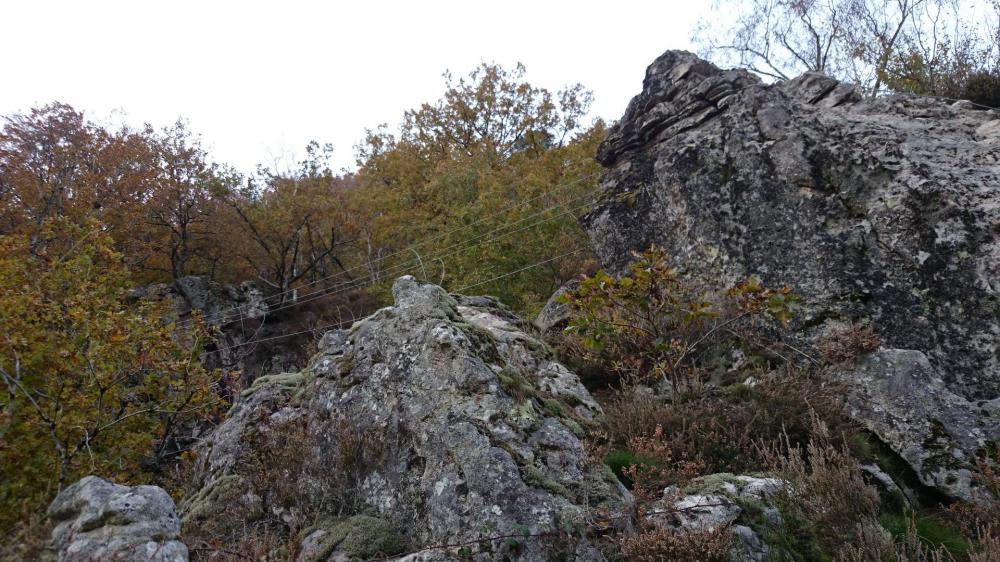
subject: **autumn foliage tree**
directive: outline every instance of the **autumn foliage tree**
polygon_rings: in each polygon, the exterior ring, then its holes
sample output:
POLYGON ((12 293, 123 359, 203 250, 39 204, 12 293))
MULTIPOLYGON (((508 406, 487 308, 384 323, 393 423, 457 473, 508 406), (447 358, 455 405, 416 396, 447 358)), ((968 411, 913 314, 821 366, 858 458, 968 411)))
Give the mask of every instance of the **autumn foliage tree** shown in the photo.
POLYGON ((705 381, 707 360, 733 348, 746 348, 747 352, 773 354, 770 347, 781 344, 770 339, 776 328, 788 323, 797 308, 798 297, 787 287, 773 288, 763 286, 757 278, 750 277, 728 289, 714 294, 684 279, 671 267, 669 257, 663 248, 654 246, 641 253, 637 253, 627 275, 616 278, 603 270, 582 279, 578 288, 561 296, 572 312, 572 318, 566 331, 579 341, 589 359, 617 375, 624 384, 653 384, 665 379, 679 392, 705 381))
POLYGON ((364 268, 374 281, 410 273, 456 290, 474 287, 477 292, 493 292, 519 308, 538 307, 554 288, 580 270, 586 260, 584 236, 575 219, 596 189, 598 167, 592 156, 605 131, 601 122, 588 126, 583 122, 591 100, 590 93, 578 84, 555 93, 527 82, 522 64, 510 70, 494 64, 484 64, 460 80, 446 73, 444 97, 405 113, 398 133, 382 127, 371 131, 358 149, 356 216, 364 217, 359 233, 366 252, 364 268), (496 278, 575 250, 579 253, 549 262, 498 282, 496 278))
POLYGON ((40 510, 55 492, 85 474, 97 474, 128 481, 145 479, 144 471, 163 459, 176 430, 214 410, 213 379, 198 363, 199 350, 206 334, 195 325, 176 332, 163 303, 129 302, 130 274, 105 227, 91 219, 78 226, 65 218, 46 219, 34 235, 12 234, 0 236, 0 348, 0 463, 4 476, 0 484, 0 524, 4 529, 15 522, 21 509, 40 510))
POLYGON ((124 241, 136 238, 137 216, 146 201, 155 175, 151 160, 152 152, 145 134, 126 129, 111 131, 88 122, 82 114, 65 104, 53 103, 27 112, 7 116, 0 138, 0 233, 37 233, 44 221, 56 217, 66 217, 78 223, 88 217, 100 219, 116 240, 124 241))
POLYGON ((224 200, 230 215, 231 229, 240 236, 229 247, 230 253, 238 255, 247 278, 258 281, 275 295, 271 302, 278 307, 297 299, 295 288, 307 284, 311 293, 354 283, 355 275, 345 264, 357 236, 357 222, 346 207, 345 196, 353 184, 350 178, 335 176, 329 166, 330 148, 312 142, 307 148, 307 156, 295 169, 282 172, 262 167, 252 180, 239 189, 229 189, 224 200))
POLYGON ((20 233, 37 236, 45 220, 60 217, 80 224, 90 219, 99 220, 139 280, 176 279, 185 275, 215 273, 222 254, 218 247, 219 206, 215 195, 239 179, 231 171, 210 163, 198 141, 181 122, 159 131, 151 127, 111 129, 96 125, 68 105, 56 103, 7 117, 0 137, 0 234, 20 233))
POLYGON ((146 258, 142 265, 145 269, 164 272, 173 280, 194 274, 214 274, 225 265, 226 250, 220 246, 219 232, 224 223, 220 196, 240 181, 239 174, 208 161, 208 157, 197 138, 188 131, 183 121, 178 122, 158 133, 149 128, 146 129, 155 175, 140 215, 145 224, 143 235, 148 244, 146 258))

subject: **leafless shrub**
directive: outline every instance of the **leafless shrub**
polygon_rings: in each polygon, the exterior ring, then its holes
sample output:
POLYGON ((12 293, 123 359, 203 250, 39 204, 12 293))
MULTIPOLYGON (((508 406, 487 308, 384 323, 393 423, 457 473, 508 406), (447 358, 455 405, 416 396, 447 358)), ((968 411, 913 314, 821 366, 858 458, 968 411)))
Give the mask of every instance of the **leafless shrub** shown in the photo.
POLYGON ((980 530, 978 544, 974 552, 970 553, 969 562, 1000 562, 1000 536, 994 531, 980 530))
POLYGON ((705 464, 698 458, 697 453, 690 444, 681 443, 676 434, 672 439, 665 438, 661 427, 657 426, 653 434, 649 436, 638 436, 629 441, 629 449, 643 459, 649 459, 646 463, 633 464, 625 468, 625 473, 633 483, 633 493, 638 500, 649 498, 654 500, 656 494, 660 494, 665 487, 676 484, 683 484, 702 473, 705 464))
POLYGON ((0 541, 0 560, 43 560, 47 548, 52 526, 48 518, 41 514, 25 510, 21 517, 20 522, 10 530, 10 534, 0 541))
POLYGON ((794 445, 805 445, 811 436, 814 416, 822 419, 837 439, 856 429, 843 413, 843 393, 839 386, 823 382, 808 372, 790 367, 784 371, 763 376, 751 384, 740 383, 681 402, 668 401, 649 392, 624 389, 611 395, 604 403, 608 418, 609 438, 614 442, 628 445, 638 438, 650 437, 660 427, 660 440, 668 442, 675 458, 703 462, 706 472, 741 472, 765 467, 757 444, 787 439, 794 445))
POLYGON ((825 552, 836 552, 843 546, 851 543, 857 521, 875 521, 879 504, 878 491, 864 481, 858 461, 851 455, 846 446, 836 447, 831 441, 829 430, 822 421, 813 417, 813 435, 805 447, 785 441, 781 447, 767 446, 762 451, 770 470, 789 483, 777 497, 785 513, 791 515, 786 522, 801 536, 805 536, 825 552))
POLYGON ((854 535, 849 543, 841 545, 837 554, 836 562, 879 562, 883 561, 904 562, 954 562, 952 555, 944 548, 927 545, 921 538, 912 519, 909 521, 905 535, 897 542, 892 536, 878 525, 877 521, 870 519, 857 525, 854 535))
POLYGON ((949 512, 959 526, 964 535, 973 539, 980 546, 970 558, 973 562, 1000 561, 1000 449, 996 449, 991 455, 984 455, 977 458, 973 472, 973 478, 981 487, 982 495, 977 502, 959 502, 950 507, 949 512))
POLYGON ((626 560, 633 562, 659 562, 663 561, 682 562, 728 562, 734 538, 728 529, 718 529, 679 531, 661 528, 655 528, 624 537, 618 543, 626 560))
POLYGON ((878 350, 882 342, 870 325, 851 322, 844 325, 833 328, 823 336, 817 345, 821 354, 828 364, 837 364, 856 361, 862 357, 878 350))

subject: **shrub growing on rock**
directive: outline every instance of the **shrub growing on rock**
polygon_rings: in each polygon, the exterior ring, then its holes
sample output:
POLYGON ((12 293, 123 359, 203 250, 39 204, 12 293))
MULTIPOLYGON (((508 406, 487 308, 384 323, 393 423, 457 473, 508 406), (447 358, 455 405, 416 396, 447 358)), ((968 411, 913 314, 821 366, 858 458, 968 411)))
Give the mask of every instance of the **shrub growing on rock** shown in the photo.
POLYGON ((682 531, 660 528, 656 528, 622 538, 620 544, 622 553, 626 560, 637 562, 658 562, 666 560, 677 562, 730 562, 733 537, 727 529, 717 529, 682 531))
POLYGON ((782 352, 773 335, 793 316, 798 298, 786 287, 775 289, 762 286, 756 278, 747 279, 717 296, 704 288, 687 283, 670 267, 668 254, 661 248, 654 246, 635 257, 627 275, 615 278, 603 270, 582 280, 578 289, 564 293, 561 299, 571 307, 572 317, 566 332, 576 335, 585 357, 604 367, 624 382, 649 384, 665 381, 671 385, 675 396, 697 391, 710 371, 706 368, 710 362, 736 350, 753 353, 765 359, 782 358, 782 352))
POLYGON ((851 545, 859 528, 862 534, 868 532, 865 527, 879 528, 877 521, 879 498, 877 490, 864 481, 859 462, 852 457, 846 445, 837 446, 832 440, 828 429, 821 420, 814 418, 813 436, 805 446, 794 445, 787 441, 782 445, 769 447, 764 453, 770 470, 789 483, 778 496, 785 527, 779 542, 783 548, 800 556, 805 560, 823 560, 851 545))

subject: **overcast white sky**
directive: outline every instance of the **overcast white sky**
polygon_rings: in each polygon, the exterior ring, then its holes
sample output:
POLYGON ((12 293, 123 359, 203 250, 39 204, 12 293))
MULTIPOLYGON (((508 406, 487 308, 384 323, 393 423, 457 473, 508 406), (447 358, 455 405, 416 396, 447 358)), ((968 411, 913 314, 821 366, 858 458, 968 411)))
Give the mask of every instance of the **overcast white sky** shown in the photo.
POLYGON ((630 98, 639 91, 645 67, 665 49, 689 47, 689 31, 708 4, 706 0, 616 1, 356 1, 164 1, 0 0, 0 51, 3 55, 3 82, 0 86, 0 115, 56 100, 68 103, 97 121, 117 119, 123 111, 129 123, 164 126, 183 116, 216 158, 249 172, 256 163, 299 155, 308 140, 333 143, 336 167, 353 165, 353 145, 362 138, 365 127, 397 122, 404 110, 438 98, 443 91, 442 71, 465 74, 483 60, 509 65, 524 62, 531 82, 555 90, 568 83, 581 82, 595 92, 594 116, 619 118, 630 98))

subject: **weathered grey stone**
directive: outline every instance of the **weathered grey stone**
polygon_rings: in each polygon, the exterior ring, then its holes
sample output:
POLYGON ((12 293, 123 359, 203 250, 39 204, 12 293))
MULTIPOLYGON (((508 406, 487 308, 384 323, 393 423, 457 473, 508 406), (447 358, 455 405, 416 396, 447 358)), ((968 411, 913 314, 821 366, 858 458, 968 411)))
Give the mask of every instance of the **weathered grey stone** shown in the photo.
MULTIPOLYGON (((263 509, 249 486, 246 461, 256 437, 291 419, 306 430, 306 442, 297 446, 302 462, 338 448, 336 418, 346 419, 354 430, 379 435, 385 446, 381 456, 365 468, 355 495, 362 508, 404 534, 408 552, 421 551, 416 560, 450 559, 454 549, 434 550, 434 544, 465 544, 475 560, 493 560, 512 547, 509 540, 478 540, 502 535, 539 535, 580 525, 600 507, 612 515, 623 513, 624 493, 616 479, 599 463, 587 462, 582 439, 589 427, 595 427, 603 412, 576 377, 554 359, 546 345, 525 331, 526 325, 492 298, 451 296, 439 288, 403 276, 393 286, 394 305, 381 310, 347 330, 326 334, 308 368, 300 373, 261 377, 245 394, 226 420, 208 437, 200 455, 202 490, 181 504, 186 523, 193 525, 263 509), (243 507, 229 509, 223 499, 243 507)), ((519 561, 548 560, 555 554, 542 540, 527 538, 515 542, 519 561)), ((304 502, 325 490, 323 482, 299 479, 291 493, 304 502)), ((578 560, 602 560, 602 556, 583 534, 575 537, 578 560)), ((322 542, 321 533, 305 538, 314 546, 322 542)))
POLYGON ((776 478, 720 473, 694 479, 682 489, 673 486, 666 489, 661 500, 656 501, 647 511, 647 521, 654 525, 683 532, 722 529, 729 529, 736 539, 732 554, 734 560, 761 562, 769 559, 770 548, 760 536, 760 532, 782 525, 780 514, 772 500, 784 487, 784 481, 776 478), (765 518, 750 520, 745 511, 750 505, 765 518))
POLYGON ((544 335, 550 332, 561 330, 566 327, 570 319, 570 311, 569 306, 559 301, 559 298, 568 292, 575 290, 579 287, 579 281, 575 280, 571 280, 559 288, 549 299, 534 321, 535 327, 544 335))
POLYGON ((282 311, 273 311, 260 288, 252 282, 245 282, 238 285, 223 284, 202 276, 186 276, 170 284, 162 283, 139 287, 131 292, 132 298, 169 302, 180 327, 198 315, 211 330, 214 339, 202 357, 203 364, 210 369, 219 369, 228 374, 238 374, 241 385, 247 386, 260 376, 298 370, 308 359, 308 355, 304 350, 311 341, 311 335, 303 334, 292 337, 274 337, 302 331, 302 325, 310 325, 311 319, 309 311, 297 312, 286 304, 276 308, 282 311))
POLYGON ((171 301, 178 319, 188 319, 195 310, 202 315, 207 324, 218 327, 222 327, 241 320, 257 319, 267 315, 268 305, 259 288, 251 282, 243 283, 239 286, 225 285, 200 276, 186 276, 171 284, 160 283, 136 288, 131 293, 132 298, 146 298, 171 301))
POLYGON ((114 484, 94 476, 88 476, 63 490, 50 505, 47 513, 55 525, 52 535, 52 545, 60 562, 128 561, 133 562, 187 562, 189 550, 179 541, 180 523, 173 501, 165 491, 156 486, 139 486, 131 487, 114 484))
POLYGON ((954 497, 970 500, 977 498, 972 486, 970 469, 975 455, 990 443, 1000 442, 1000 420, 993 416, 984 415, 980 406, 955 394, 948 389, 922 352, 910 350, 888 349, 879 351, 864 359, 856 366, 841 371, 839 376, 849 384, 850 391, 847 401, 850 413, 913 467, 922 483, 939 489, 954 497))
POLYGON ((805 300, 798 326, 808 331, 828 318, 869 319, 887 347, 918 350, 926 354, 952 391, 971 399, 994 399, 1000 394, 1000 145, 996 141, 998 112, 965 109, 934 99, 902 95, 863 101, 849 86, 812 73, 790 81, 767 85, 744 70, 721 70, 687 52, 667 51, 648 68, 642 90, 599 148, 598 159, 607 169, 601 183, 602 199, 582 220, 602 264, 619 273, 626 269, 632 252, 656 243, 666 247, 680 272, 718 287, 755 274, 770 286, 790 285, 805 300))

